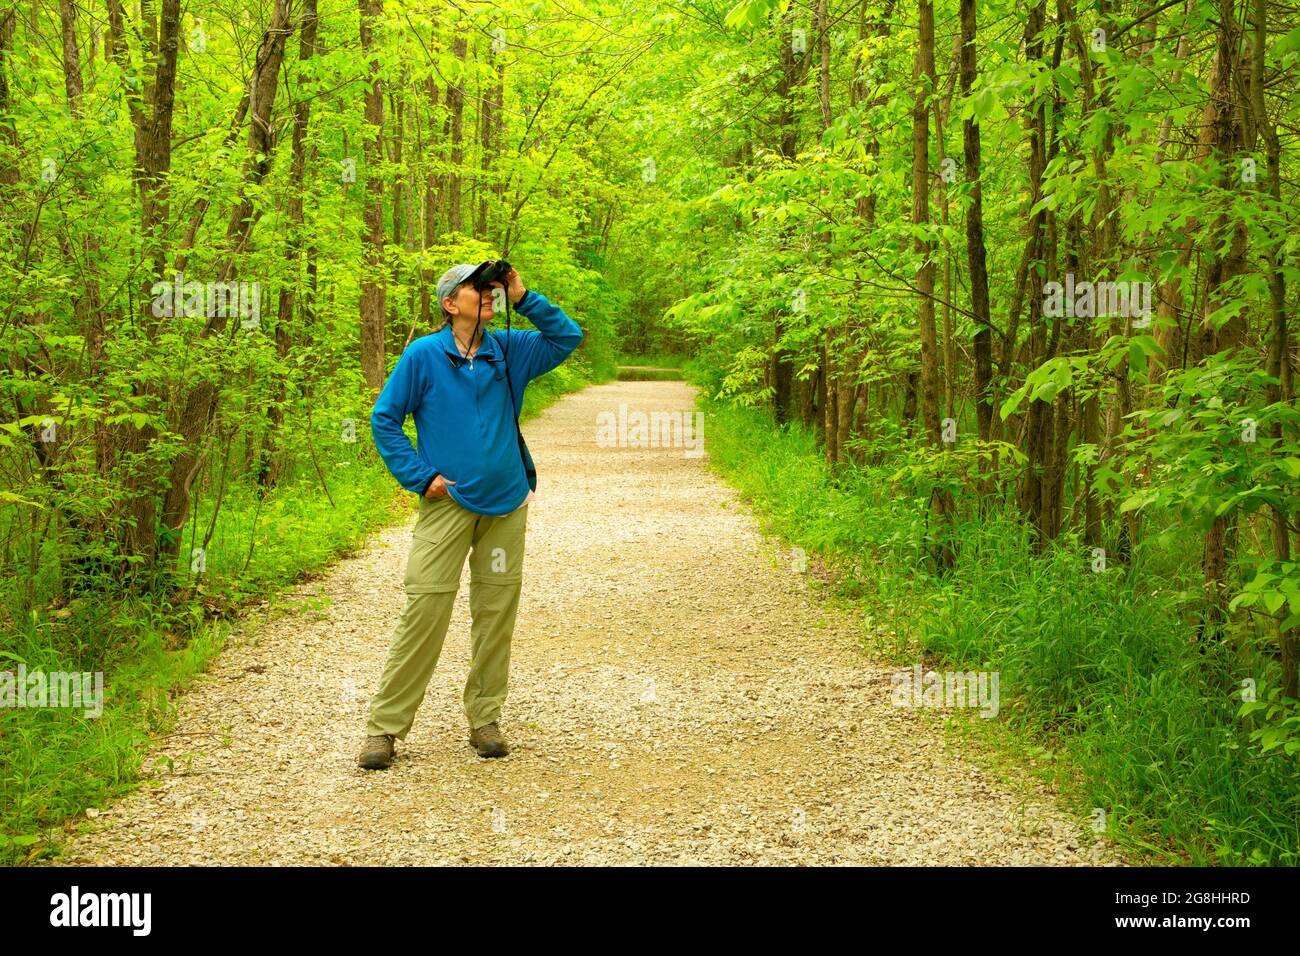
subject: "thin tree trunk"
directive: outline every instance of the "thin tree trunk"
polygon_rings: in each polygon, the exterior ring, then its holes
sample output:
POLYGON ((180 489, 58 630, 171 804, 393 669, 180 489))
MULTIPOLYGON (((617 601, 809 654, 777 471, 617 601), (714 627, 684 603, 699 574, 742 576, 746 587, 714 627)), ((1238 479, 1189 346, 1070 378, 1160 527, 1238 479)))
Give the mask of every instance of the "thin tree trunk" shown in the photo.
MULTIPOLYGON (((305 142, 309 124, 311 100, 305 93, 298 97, 293 106, 292 156, 289 183, 287 217, 291 225, 285 247, 285 257, 290 279, 279 290, 275 336, 277 353, 283 360, 289 357, 294 340, 291 330, 296 302, 303 243, 304 217, 303 193, 305 186, 306 154, 305 142)), ((279 379, 267 411, 269 424, 266 429, 256 474, 258 482, 266 487, 273 487, 281 480, 282 464, 276 452, 278 435, 284 420, 283 405, 286 399, 285 381, 279 379)), ((300 26, 299 64, 305 64, 314 54, 319 22, 316 0, 305 0, 300 26)))
MULTIPOLYGON (((1291 404, 1294 399, 1287 325, 1284 261, 1286 235, 1278 229, 1271 238, 1264 257, 1268 265, 1270 334, 1267 371, 1273 380, 1268 387, 1269 404, 1291 404)), ((1264 71, 1267 13, 1266 0, 1253 0, 1253 25, 1252 76, 1250 105, 1255 126, 1264 140, 1267 168, 1268 194, 1278 215, 1282 213, 1280 160, 1281 144, 1276 125, 1268 115, 1264 97, 1264 71)), ((1297 628, 1282 630, 1282 623, 1289 613, 1285 603, 1278 611, 1278 637, 1281 654, 1282 692, 1285 697, 1300 698, 1300 648, 1297 643, 1297 628)), ((1280 562, 1291 562, 1289 526, 1291 515, 1277 504, 1271 506, 1270 525, 1274 557, 1280 562)), ((1272 437, 1282 448, 1283 428, 1279 421, 1271 426, 1272 437)))
MULTIPOLYGON (((963 156, 965 176, 971 201, 966 217, 967 258, 971 289, 971 305, 977 329, 973 340, 976 420, 979 437, 983 442, 993 439, 992 332, 983 220, 981 176, 982 166, 980 128, 973 115, 963 120, 963 156)), ((963 97, 970 97, 976 76, 976 0, 960 0, 960 13, 962 45, 960 59, 960 83, 963 97)))
POLYGON ((382 14, 382 0, 360 0, 360 37, 363 54, 369 59, 369 81, 365 98, 365 121, 367 128, 363 146, 366 168, 366 194, 362 240, 364 246, 360 301, 360 331, 361 365, 365 381, 376 396, 382 388, 386 375, 384 324, 385 318, 383 188, 380 166, 382 155, 382 130, 384 115, 383 92, 378 55, 373 38, 373 24, 382 14))
MULTIPOLYGON (((1210 317, 1221 307, 1220 290, 1243 267, 1245 254, 1245 234, 1239 223, 1231 228, 1233 233, 1227 253, 1221 253, 1218 239, 1229 226, 1226 215, 1219 214, 1210 233, 1217 238, 1206 252, 1208 263, 1205 279, 1199 344, 1201 355, 1207 357, 1235 348, 1242 341, 1244 326, 1241 316, 1230 319, 1218 329, 1210 317)), ((1235 0, 1219 0, 1217 46, 1213 61, 1206 114, 1206 131, 1218 155, 1230 155, 1239 139, 1233 91, 1233 76, 1237 71, 1235 25, 1235 0)), ((1232 516, 1225 514, 1214 518, 1204 537, 1202 564, 1206 597, 1206 607, 1202 630, 1202 638, 1221 639, 1227 617, 1228 589, 1228 566, 1231 558, 1232 516)), ((1234 170, 1226 166, 1220 186, 1229 189, 1234 170)))
MULTIPOLYGON (((230 282, 236 274, 240 257, 246 253, 247 245, 259 215, 253 198, 269 174, 273 155, 271 117, 279 84, 278 80, 286 42, 292 31, 289 16, 289 0, 276 0, 269 26, 263 35, 249 82, 250 120, 246 157, 239 194, 229 216, 225 238, 225 258, 217 271, 217 282, 230 282)), ((182 437, 183 449, 173 460, 164 501, 162 521, 168 532, 164 551, 173 560, 178 552, 191 501, 191 485, 201 465, 200 448, 214 419, 219 395, 217 383, 203 381, 184 394, 176 430, 182 437)), ((221 309, 213 309, 199 334, 200 340, 209 341, 225 331, 228 317, 221 309)))
MULTIPOLYGON (((933 446, 942 447, 939 402, 939 358, 935 327, 933 243, 920 234, 921 229, 930 225, 929 194, 929 122, 928 95, 935 90, 934 37, 934 15, 931 0, 918 0, 919 34, 913 74, 915 88, 912 115, 912 182, 913 198, 912 221, 918 228, 913 248, 918 260, 915 284, 918 291, 918 312, 921 358, 921 412, 926 439, 933 446)), ((932 491, 930 500, 932 551, 936 564, 941 571, 950 570, 955 560, 951 539, 952 501, 947 490, 936 486, 932 491)))
MULTIPOLYGON (((447 221, 449 232, 459 232, 463 230, 461 194, 462 190, 463 136, 464 91, 458 82, 448 85, 447 96, 450 115, 451 168, 448 173, 447 192, 447 221)), ((467 38, 464 32, 459 32, 453 42, 453 53, 462 63, 466 60, 467 38)))

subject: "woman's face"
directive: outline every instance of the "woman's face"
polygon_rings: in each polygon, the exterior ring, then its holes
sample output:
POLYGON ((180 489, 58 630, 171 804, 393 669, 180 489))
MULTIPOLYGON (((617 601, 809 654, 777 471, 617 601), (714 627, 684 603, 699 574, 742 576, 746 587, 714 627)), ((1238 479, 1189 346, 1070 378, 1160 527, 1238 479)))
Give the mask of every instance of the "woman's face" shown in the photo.
POLYGON ((480 293, 468 283, 462 284, 452 296, 448 296, 444 301, 445 306, 450 303, 446 311, 464 318, 473 319, 480 318, 485 324, 494 317, 493 299, 494 289, 502 289, 504 284, 497 282, 480 293))

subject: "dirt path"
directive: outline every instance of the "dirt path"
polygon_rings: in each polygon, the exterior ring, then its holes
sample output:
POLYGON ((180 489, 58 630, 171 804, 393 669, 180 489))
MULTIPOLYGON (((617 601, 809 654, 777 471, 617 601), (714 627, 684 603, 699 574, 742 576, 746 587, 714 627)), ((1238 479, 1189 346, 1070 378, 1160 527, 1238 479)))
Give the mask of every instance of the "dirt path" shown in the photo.
POLYGON ((468 745, 460 698, 468 663, 468 567, 441 660, 413 729, 388 772, 366 772, 355 767, 367 710, 400 609, 410 524, 376 534, 373 546, 294 593, 328 597, 323 611, 278 615, 251 636, 239 635, 182 701, 176 733, 165 742, 176 767, 90 821, 103 829, 72 839, 60 864, 433 864, 478 863, 751 864, 1061 864, 1106 862, 1108 855, 1041 799, 1027 803, 1002 789, 946 745, 932 721, 890 704, 890 668, 862 655, 853 616, 819 606, 803 576, 763 537, 736 493, 679 448, 600 448, 595 439, 596 415, 605 410, 691 410, 692 390, 682 382, 616 382, 564 398, 525 429, 540 470, 538 497, 530 508, 524 591, 513 646, 511 683, 500 726, 514 749, 507 759, 481 760, 468 745))

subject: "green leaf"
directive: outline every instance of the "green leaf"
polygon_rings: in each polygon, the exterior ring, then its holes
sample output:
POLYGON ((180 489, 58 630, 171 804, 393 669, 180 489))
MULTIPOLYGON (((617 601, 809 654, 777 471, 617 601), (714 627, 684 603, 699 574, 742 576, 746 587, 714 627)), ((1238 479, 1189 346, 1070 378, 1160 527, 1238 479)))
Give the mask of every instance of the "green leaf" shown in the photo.
POLYGON ((789 4, 789 0, 751 0, 747 2, 741 1, 725 17, 724 24, 734 30, 744 26, 756 27, 761 25, 772 10, 778 9, 783 13, 789 4))
MULTIPOLYGON (((44 508, 44 506, 38 502, 32 501, 14 493, 6 491, 0 490, 0 504, 17 504, 39 508, 44 508)), ((0 445, 6 443, 0 441, 0 445)))
POLYGON ((1009 396, 1003 403, 1000 409, 1000 417, 1004 421, 1017 410, 1026 393, 1026 386, 1022 386, 1009 396))
POLYGON ((1300 27, 1296 27, 1275 41, 1270 49, 1268 59, 1279 59, 1289 53, 1300 52, 1300 27))
POLYGON ((1150 335, 1143 334, 1143 335, 1134 336, 1130 341, 1132 347, 1139 349, 1144 356, 1163 355, 1165 350, 1161 347, 1154 337, 1150 335))
POLYGON ((1239 594, 1230 601, 1229 606, 1229 611, 1234 611, 1243 606, 1247 607, 1252 606, 1258 601, 1260 595, 1255 592, 1244 592, 1239 594))

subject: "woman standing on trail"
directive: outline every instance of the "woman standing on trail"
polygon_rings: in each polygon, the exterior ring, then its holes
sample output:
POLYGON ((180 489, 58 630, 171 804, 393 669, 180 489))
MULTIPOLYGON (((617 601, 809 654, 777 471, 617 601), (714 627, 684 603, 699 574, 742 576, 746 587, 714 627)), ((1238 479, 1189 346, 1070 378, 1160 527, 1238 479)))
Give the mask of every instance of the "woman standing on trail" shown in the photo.
POLYGON ((394 633, 380 686, 371 701, 365 743, 357 763, 365 769, 385 769, 393 762, 396 739, 406 739, 440 654, 465 560, 469 551, 472 661, 463 697, 470 742, 482 757, 502 757, 509 751, 496 723, 507 692, 510 643, 521 591, 527 509, 536 488, 535 468, 517 427, 526 383, 560 365, 579 345, 584 335, 576 323, 537 291, 526 290, 517 271, 504 262, 453 266, 439 280, 435 290, 446 321, 439 331, 414 340, 401 356, 374 406, 370 424, 376 447, 396 481, 421 497, 405 574, 406 603, 394 633), (539 329, 488 333, 487 326, 504 301, 503 295, 539 329), (418 449, 413 448, 402 428, 407 414, 414 416, 418 449))

